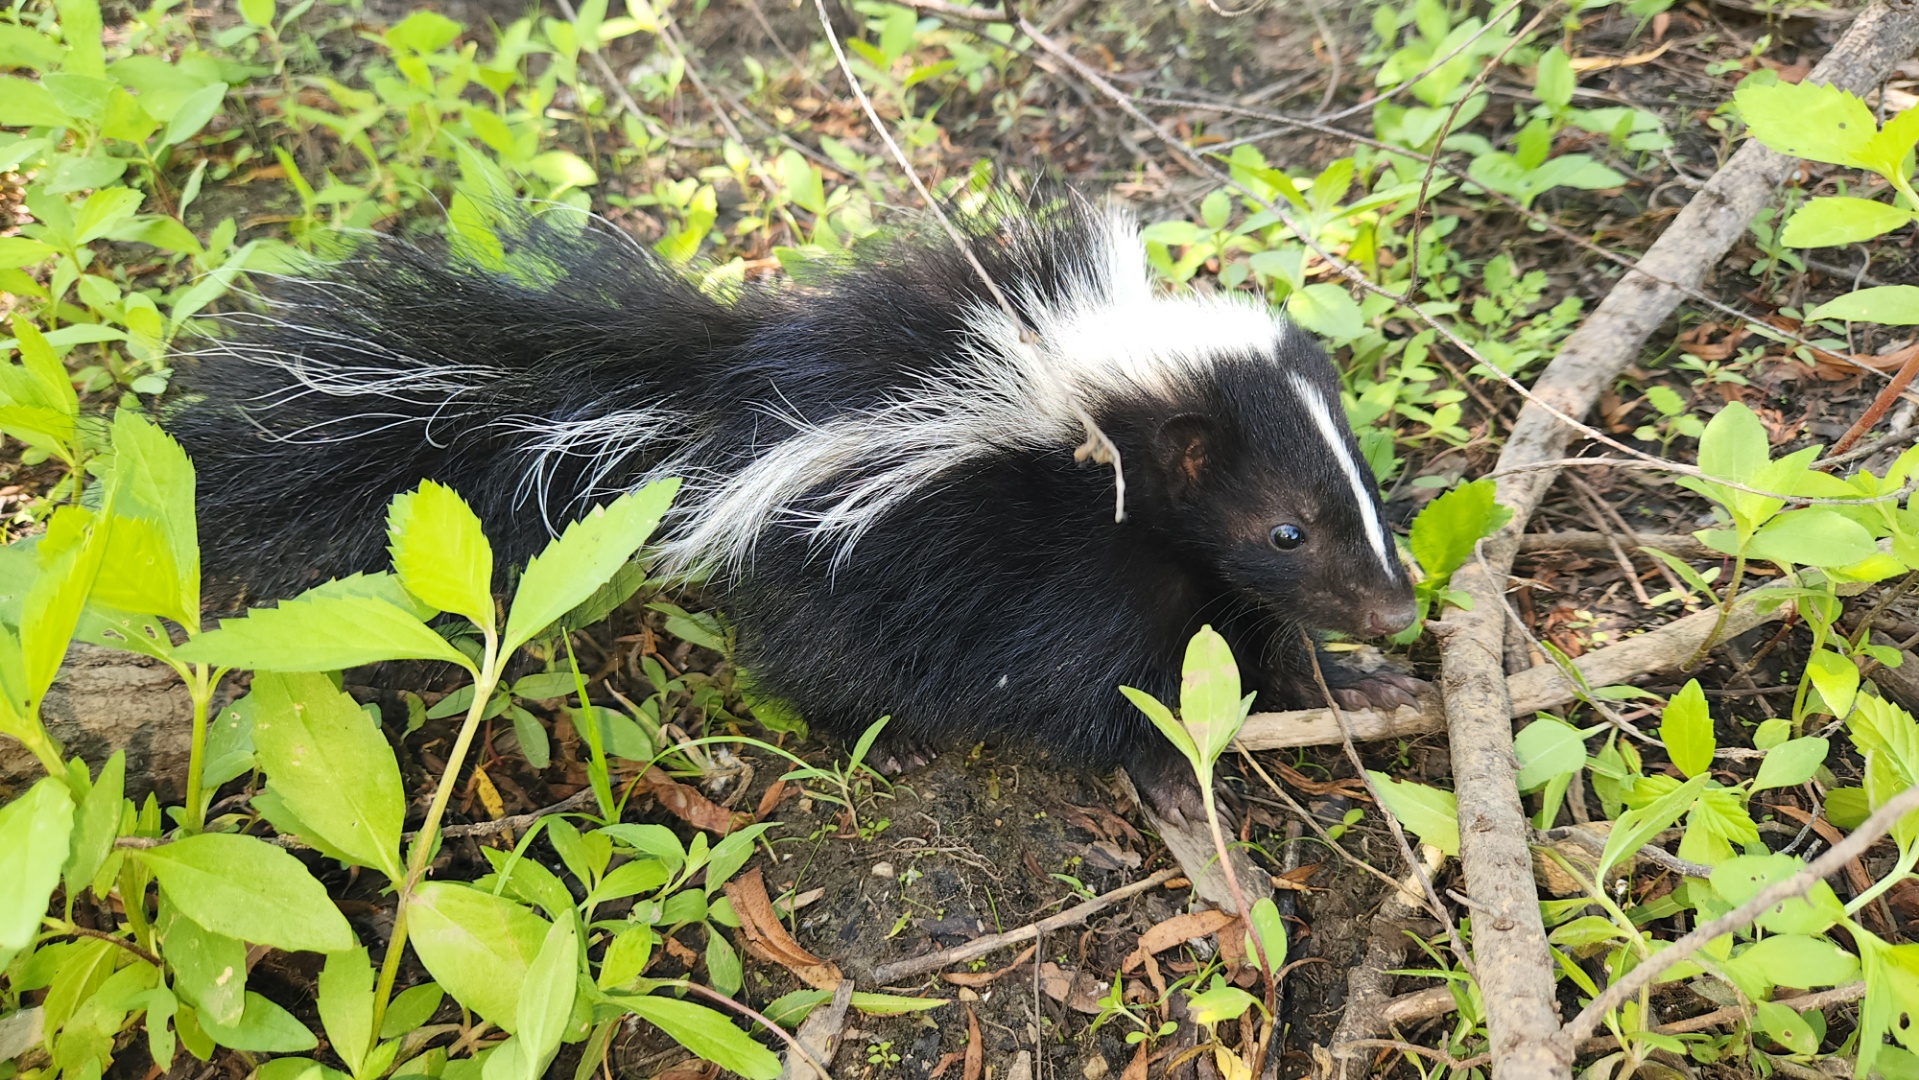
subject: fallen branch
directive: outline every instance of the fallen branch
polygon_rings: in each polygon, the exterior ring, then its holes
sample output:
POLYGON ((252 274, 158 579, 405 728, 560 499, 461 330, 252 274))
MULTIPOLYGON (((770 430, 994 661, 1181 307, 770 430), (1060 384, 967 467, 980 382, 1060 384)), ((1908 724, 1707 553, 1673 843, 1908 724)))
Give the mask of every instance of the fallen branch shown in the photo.
POLYGON ((1099 911, 1163 884, 1180 872, 1177 868, 1165 868, 1140 881, 1118 888, 1039 921, 1005 933, 985 936, 955 947, 878 966, 873 972, 877 984, 885 985, 926 974, 952 964, 964 962, 1008 946, 1035 940, 1042 935, 1064 927, 1078 924, 1099 911))
MULTIPOLYGON (((1529 533, 1521 536, 1518 550, 1523 553, 1562 552, 1581 554, 1610 554, 1610 537, 1603 533, 1584 531, 1559 531, 1547 533, 1529 533)), ((1686 560, 1722 559, 1724 554, 1707 547, 1689 534, 1639 534, 1636 538, 1639 546, 1653 548, 1686 560)))
MULTIPOLYGON (((1681 287, 1697 288, 1762 208, 1771 203, 1796 162, 1749 139, 1685 207, 1639 262, 1640 269, 1626 273, 1536 380, 1498 460, 1497 500, 1514 512, 1507 525, 1484 544, 1484 561, 1470 563, 1455 576, 1451 587, 1471 597, 1472 609, 1450 611, 1441 626, 1442 672, 1467 889, 1477 906, 1474 937, 1495 1077, 1569 1077, 1574 1048, 1602 1012, 1582 1016, 1586 1031, 1559 1030, 1553 966, 1532 881, 1528 825, 1516 790, 1511 721, 1514 710, 1503 668, 1504 584, 1525 526, 1556 475, 1552 471, 1512 472, 1511 468, 1563 457, 1576 428, 1561 418, 1583 416, 1684 297, 1681 287)), ((1874 0, 1808 77, 1864 94, 1919 46, 1919 4, 1911 0, 1874 0)), ((1629 981, 1680 949, 1669 948, 1626 977, 1629 981)))
MULTIPOLYGON (((1719 617, 1716 608, 1688 615, 1655 630, 1591 652, 1572 662, 1587 687, 1621 684, 1640 676, 1673 671, 1706 641, 1719 617)), ((1328 709, 1251 714, 1237 737, 1240 746, 1251 751, 1341 743, 1341 725, 1328 709)), ((1543 663, 1505 678, 1506 696, 1511 718, 1560 707, 1578 698, 1579 686, 1556 665, 1543 663)), ((1416 709, 1403 706, 1395 712, 1364 710, 1346 711, 1345 718, 1355 739, 1373 741, 1436 732, 1445 726, 1443 703, 1432 697, 1416 709)), ((1789 602, 1760 609, 1772 587, 1746 591, 1736 601, 1722 631, 1722 638, 1735 636, 1790 615, 1795 610, 1789 602)), ((1845 586, 1842 591, 1856 591, 1860 586, 1845 586)))
MULTIPOLYGON (((1359 1055, 1341 1052, 1343 1047, 1356 1046, 1362 1039, 1391 1030, 1394 1021, 1386 1018, 1387 1007, 1396 1000, 1389 995, 1397 976, 1391 973, 1403 965, 1409 941, 1405 923, 1425 913, 1419 898, 1422 885, 1430 891, 1429 875, 1437 871, 1443 860, 1437 849, 1427 846, 1423 853, 1429 860, 1411 870, 1398 889, 1388 895, 1372 919, 1365 956, 1348 971, 1345 1009, 1330 1042, 1340 1078, 1357 1078, 1366 1075, 1368 1062, 1359 1055)), ((1438 991, 1446 996, 1446 1009, 1454 1007, 1450 992, 1443 987, 1438 991)))

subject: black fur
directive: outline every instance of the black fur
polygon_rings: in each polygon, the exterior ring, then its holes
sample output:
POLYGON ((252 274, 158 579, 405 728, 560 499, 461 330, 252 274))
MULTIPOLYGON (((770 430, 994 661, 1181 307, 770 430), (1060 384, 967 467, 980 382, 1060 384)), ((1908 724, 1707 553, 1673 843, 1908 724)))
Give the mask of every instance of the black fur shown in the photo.
MULTIPOLYGON (((562 456, 542 489, 529 489, 524 434, 507 417, 584 420, 622 410, 665 405, 689 419, 619 461, 600 486, 626 487, 670 455, 722 476, 783 448, 795 418, 814 424, 880 406, 922 374, 958 362, 990 294, 944 234, 898 240, 798 288, 750 287, 725 300, 711 298, 617 234, 520 221, 507 231, 507 273, 391 240, 370 241, 348 261, 269 286, 273 315, 234 316, 230 338, 181 366, 190 398, 165 418, 199 467, 201 529, 211 583, 245 587, 254 600, 287 595, 325 578, 384 565, 383 507, 425 477, 453 486, 475 505, 504 563, 523 561, 581 507, 591 462, 562 456), (482 369, 453 394, 418 384, 386 398, 306 392, 287 372, 286 356, 341 365, 340 378, 365 382, 443 364, 482 369)), ((1185 643, 1203 623, 1225 632, 1263 706, 1316 704, 1300 628, 1366 634, 1410 619, 1409 584, 1379 565, 1345 475, 1283 373, 1296 370, 1338 404, 1335 374, 1321 351, 1293 332, 1282 356, 1227 356, 1169 394, 1133 394, 1100 402, 1092 417, 1120 450, 1127 478, 1126 521, 1115 524, 1113 470, 1075 459, 1071 442, 1040 450, 1009 444, 946 471, 873 526, 843 557, 792 522, 766 528, 748 565, 711 581, 739 631, 741 661, 765 689, 791 701, 815 727, 849 738, 884 714, 905 743, 947 747, 986 738, 1039 744, 1072 764, 1129 764, 1148 788, 1176 781, 1161 739, 1116 689, 1125 683, 1174 702, 1185 643), (1275 551, 1268 534, 1281 521, 1303 525, 1308 541, 1293 552, 1275 551)), ((1072 208, 995 222, 969 219, 973 249, 1006 296, 1057 296, 1099 241, 1091 212, 1072 208)))

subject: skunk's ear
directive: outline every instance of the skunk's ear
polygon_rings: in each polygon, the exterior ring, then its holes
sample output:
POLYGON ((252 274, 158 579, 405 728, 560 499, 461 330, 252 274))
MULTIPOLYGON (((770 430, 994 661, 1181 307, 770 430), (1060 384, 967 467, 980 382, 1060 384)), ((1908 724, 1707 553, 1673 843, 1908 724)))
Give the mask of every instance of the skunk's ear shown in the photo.
POLYGON ((1155 441, 1159 465, 1172 491, 1184 493, 1199 485, 1206 476, 1217 452, 1215 426, 1208 418, 1196 413, 1184 413, 1171 418, 1159 426, 1155 441))

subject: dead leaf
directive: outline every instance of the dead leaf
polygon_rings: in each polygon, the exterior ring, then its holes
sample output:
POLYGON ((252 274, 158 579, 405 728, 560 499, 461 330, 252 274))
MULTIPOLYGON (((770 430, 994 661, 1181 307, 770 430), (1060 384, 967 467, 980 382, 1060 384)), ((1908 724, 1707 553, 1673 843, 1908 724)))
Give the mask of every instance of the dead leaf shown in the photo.
POLYGON ((498 820, 505 816, 505 805, 492 780, 484 769, 476 766, 472 775, 474 792, 484 808, 490 820, 498 820))
POLYGON ((1122 971, 1129 972, 1139 967, 1146 957, 1187 941, 1215 934, 1223 927, 1237 921, 1237 917, 1217 910, 1207 910, 1174 916, 1150 928, 1140 936, 1136 949, 1122 964, 1122 971))
POLYGON ((755 821, 764 821, 791 790, 797 792, 797 788, 789 789, 784 778, 775 781, 762 796, 757 805, 754 816, 755 821))
POLYGON ((726 883, 724 889, 740 922, 740 934, 744 948, 756 958, 785 967, 814 989, 833 990, 841 983, 842 975, 835 965, 812 954, 793 941, 773 911, 764 886, 760 869, 756 867, 726 883))
POLYGON ((1370 802, 1364 783, 1357 778, 1346 778, 1329 781, 1315 781, 1282 762, 1274 761, 1272 765, 1274 770, 1290 789, 1314 796, 1336 795, 1345 798, 1370 802))
POLYGON ((998 970, 987 972, 950 972, 942 973, 942 978, 949 983, 963 987, 976 988, 988 985, 996 980, 1021 968, 1036 954, 1037 946, 1027 946, 1012 962, 998 970))
POLYGON ((1148 1049, 1150 1040, 1142 1040, 1136 1048, 1135 1054, 1122 1073, 1120 1080, 1148 1080, 1148 1049))
POLYGON ((1671 47, 1672 42, 1664 42, 1654 49, 1621 57, 1575 57, 1570 60, 1570 66, 1575 73, 1581 73, 1642 65, 1659 57, 1671 47))
POLYGON ((966 1006, 968 1025, 968 1040, 966 1045, 962 1080, 980 1080, 983 1068, 983 1041, 976 1015, 970 1006, 966 1006))
POLYGON ((1311 892, 1311 888, 1305 884, 1323 865, 1315 863, 1301 866, 1272 876, 1272 882, 1275 888, 1303 892, 1311 892))
POLYGON ((1098 1002, 1098 993, 1103 990, 1097 981, 1076 970, 1064 968, 1050 961, 1040 965, 1039 984, 1041 991, 1056 1001, 1086 1015, 1099 1015, 1102 1010, 1098 1002))
POLYGON ((730 811, 708 799, 696 789, 676 781, 656 766, 649 767, 636 783, 635 789, 653 796, 663 809, 690 825, 723 836, 754 821, 750 815, 730 811))

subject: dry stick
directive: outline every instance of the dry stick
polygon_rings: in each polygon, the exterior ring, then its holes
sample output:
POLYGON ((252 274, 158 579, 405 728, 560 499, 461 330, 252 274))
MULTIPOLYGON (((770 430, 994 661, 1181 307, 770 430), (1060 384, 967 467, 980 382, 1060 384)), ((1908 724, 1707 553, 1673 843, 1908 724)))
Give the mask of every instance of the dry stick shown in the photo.
POLYGON ((1919 371, 1919 342, 1906 347, 1907 356, 1895 376, 1883 387, 1864 413, 1844 434, 1833 447, 1833 455, 1840 455, 1848 451, 1859 438, 1873 427, 1901 394, 1919 371))
POLYGON ((1919 785, 1900 792, 1871 814, 1855 831, 1789 878, 1766 887, 1747 902, 1720 917, 1699 925, 1668 947, 1641 961, 1639 965, 1606 988, 1597 998, 1562 1028, 1555 1041, 1569 1061, 1575 1046, 1594 1031, 1603 1018, 1675 964, 1687 958, 1714 939, 1748 925, 1778 903, 1803 896, 1816 883, 1839 872, 1887 834, 1902 817, 1919 808, 1919 785))
POLYGON ((1099 911, 1163 884, 1181 872, 1178 868, 1169 866, 1138 882, 1118 888, 1039 921, 1009 932, 982 937, 955 947, 878 966, 874 971, 875 981, 881 986, 920 976, 950 965, 967 961, 1008 946, 1034 940, 1044 933, 1079 923, 1099 911))
MULTIPOLYGON (((1719 620, 1717 607, 1679 618, 1658 629, 1585 654, 1572 664, 1589 687, 1616 684, 1644 675, 1674 670, 1708 637, 1719 620)), ((1341 725, 1327 709, 1252 714, 1241 728, 1236 744, 1247 751, 1336 744, 1342 741, 1341 725)), ((1554 708, 1576 700, 1581 690, 1554 664, 1542 664, 1504 678, 1513 717, 1554 708)), ((1349 712, 1344 715, 1357 740, 1379 740, 1435 732, 1445 727, 1445 712, 1430 698, 1418 708, 1404 707, 1390 713, 1372 709, 1349 712)), ((1731 637, 1790 615, 1795 610, 1789 602, 1762 613, 1758 605, 1774 596, 1773 589, 1798 583, 1793 577, 1772 585, 1747 591, 1738 598, 1723 630, 1731 637)), ((1849 585, 1841 588, 1857 592, 1865 586, 1849 585)))
MULTIPOLYGON (((1386 1008, 1395 1000, 1389 996, 1395 976, 1388 973, 1403 964, 1408 943, 1403 924, 1421 911, 1413 889, 1420 885, 1430 888, 1428 875, 1437 870, 1444 857, 1429 846, 1425 852, 1436 857, 1422 866, 1418 863, 1398 889, 1388 895, 1372 919, 1367 948, 1363 958, 1349 970, 1344 1011, 1329 1043, 1336 1059, 1343 1059, 1340 1075, 1351 1078, 1365 1075, 1365 1062, 1356 1055, 1339 1054, 1342 1047, 1357 1044, 1361 1039, 1390 1030, 1393 1022, 1386 1019, 1386 1008)), ((1438 991, 1446 997, 1446 1011, 1457 1006, 1449 991, 1442 986, 1438 991)))
MULTIPOLYGON (((1504 584, 1521 532, 1556 474, 1532 471, 1500 477, 1496 498, 1515 512, 1508 524, 1485 545, 1486 565, 1468 563, 1451 585, 1472 598, 1472 610, 1452 609, 1442 623, 1442 662, 1461 838, 1461 858, 1472 899, 1488 911, 1473 920, 1496 1080, 1508 1077, 1568 1077, 1576 1039, 1554 1034, 1558 1026, 1553 967, 1532 882, 1528 823, 1517 792, 1511 747, 1513 706, 1502 665, 1504 584)), ((1537 379, 1498 459, 1501 467, 1563 457, 1575 429, 1559 417, 1584 414, 1681 300, 1681 291, 1653 281, 1654 277, 1696 287, 1774 195, 1793 162, 1749 140, 1685 207, 1639 262, 1647 271, 1626 273, 1537 379)), ((1912 0, 1874 0, 1809 77, 1863 93, 1919 46, 1919 4, 1912 0)), ((1669 948, 1656 955, 1646 967, 1680 951, 1669 948)))
MULTIPOLYGON (((1560 552, 1579 554, 1601 554, 1610 552, 1612 536, 1598 532, 1567 530, 1544 533, 1526 533, 1520 538, 1519 551, 1523 553, 1560 552)), ((1656 549, 1686 560, 1721 559, 1723 554, 1707 547, 1693 536, 1684 534, 1630 534, 1635 546, 1656 549)))

